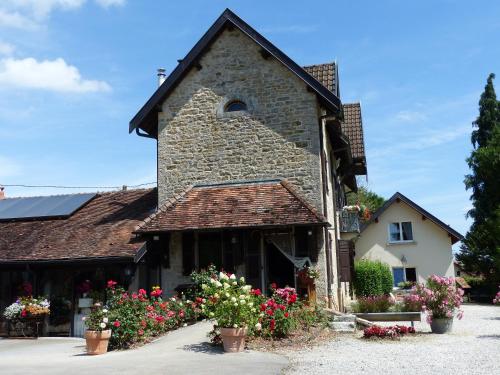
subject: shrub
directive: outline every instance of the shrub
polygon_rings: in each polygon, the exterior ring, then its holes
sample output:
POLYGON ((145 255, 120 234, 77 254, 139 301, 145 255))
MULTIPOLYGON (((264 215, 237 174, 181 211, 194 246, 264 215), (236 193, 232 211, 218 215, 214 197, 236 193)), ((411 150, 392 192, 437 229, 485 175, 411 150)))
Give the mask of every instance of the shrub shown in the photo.
POLYGON ((264 336, 281 337, 287 336, 290 332, 298 327, 300 322, 299 317, 306 318, 308 317, 298 312, 303 308, 302 304, 298 301, 296 292, 294 288, 287 287, 283 288, 273 289, 273 293, 271 297, 260 304, 260 313, 258 321, 258 332, 264 336))
POLYGON ((381 338, 390 338, 395 339, 407 334, 413 334, 416 332, 414 328, 405 326, 398 325, 386 327, 382 327, 377 325, 372 326, 364 329, 363 333, 363 337, 366 338, 376 337, 381 338))
POLYGON ((355 269, 354 288, 357 296, 374 296, 388 294, 392 291, 393 281, 392 273, 389 266, 378 261, 362 260, 355 262, 355 269))
POLYGON ((432 321, 433 318, 452 318, 458 309, 457 317, 461 320, 463 313, 459 308, 462 302, 463 290, 456 286, 454 278, 450 277, 449 278, 432 275, 427 279, 425 286, 424 284, 417 284, 413 291, 413 294, 418 297, 422 304, 422 308, 426 311, 428 324, 432 321))
POLYGON ((364 313, 368 313, 387 312, 393 305, 394 307, 395 301, 391 297, 384 295, 380 296, 359 297, 353 307, 355 312, 364 313))
POLYGON ((422 310, 422 304, 421 300, 417 295, 413 294, 408 294, 410 295, 405 295, 403 298, 403 302, 401 306, 401 311, 406 312, 418 312, 422 310))

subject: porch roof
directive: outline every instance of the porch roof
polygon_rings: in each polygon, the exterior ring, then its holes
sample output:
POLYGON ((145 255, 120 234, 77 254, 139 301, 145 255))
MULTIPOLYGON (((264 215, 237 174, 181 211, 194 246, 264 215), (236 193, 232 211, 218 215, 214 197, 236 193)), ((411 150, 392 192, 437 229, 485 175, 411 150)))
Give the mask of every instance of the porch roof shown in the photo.
POLYGON ((81 261, 118 260, 128 259, 132 260, 145 241, 137 241, 132 234, 133 229, 156 208, 156 189, 141 189, 115 192, 98 193, 95 198, 68 218, 60 219, 41 219, 21 221, 0 222, 0 264, 81 261))
POLYGON ((273 180, 266 181, 192 186, 174 199, 170 200, 136 228, 136 233, 153 233, 173 231, 257 227, 285 226, 296 225, 329 225, 324 217, 312 206, 303 199, 287 181, 273 180))

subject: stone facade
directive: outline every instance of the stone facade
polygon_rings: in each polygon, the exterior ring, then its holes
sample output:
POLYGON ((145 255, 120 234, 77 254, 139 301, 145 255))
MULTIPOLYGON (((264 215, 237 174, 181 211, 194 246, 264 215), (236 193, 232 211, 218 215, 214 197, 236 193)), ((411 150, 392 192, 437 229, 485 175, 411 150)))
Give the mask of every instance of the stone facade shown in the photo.
POLYGON ((286 178, 295 185, 305 198, 322 212, 319 122, 319 110, 315 94, 308 91, 306 84, 275 59, 261 57, 259 46, 239 30, 224 30, 200 60, 201 69, 192 68, 163 104, 159 119, 158 152, 158 183, 160 204, 193 184, 276 178, 286 178), (237 112, 224 112, 225 103, 236 99, 245 102, 249 110, 237 112))

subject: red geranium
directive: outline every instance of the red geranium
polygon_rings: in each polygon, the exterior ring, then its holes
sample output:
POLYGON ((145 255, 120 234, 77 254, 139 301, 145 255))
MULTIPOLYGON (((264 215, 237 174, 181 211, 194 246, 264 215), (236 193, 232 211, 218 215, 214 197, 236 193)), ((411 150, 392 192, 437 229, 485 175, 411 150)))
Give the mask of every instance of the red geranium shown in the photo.
POLYGON ((251 295, 252 294, 256 296, 258 296, 262 295, 262 293, 260 289, 254 289, 251 291, 251 295))
POLYGON ((117 284, 117 282, 112 280, 109 280, 107 283, 107 287, 111 289, 115 289, 114 288, 117 284))
POLYGON ((114 327, 118 327, 117 328, 121 326, 121 325, 120 321, 116 320, 113 324, 114 327))

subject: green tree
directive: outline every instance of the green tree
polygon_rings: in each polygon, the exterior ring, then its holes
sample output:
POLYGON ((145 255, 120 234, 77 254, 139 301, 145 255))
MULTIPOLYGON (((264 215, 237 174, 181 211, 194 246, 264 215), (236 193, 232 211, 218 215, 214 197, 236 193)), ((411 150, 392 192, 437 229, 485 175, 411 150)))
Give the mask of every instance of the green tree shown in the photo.
POLYGON ((471 190, 471 199, 473 207, 467 215, 473 219, 473 223, 462 244, 460 252, 457 257, 463 264, 466 270, 483 274, 492 284, 500 281, 500 146, 500 103, 497 99, 493 83, 494 74, 490 74, 484 91, 479 102, 479 115, 473 123, 474 128, 471 138, 473 149, 470 156, 467 160, 471 173, 466 176, 464 181, 467 190, 471 190))
POLYGON ((385 199, 377 194, 369 190, 365 187, 359 187, 357 193, 348 194, 347 200, 349 205, 353 205, 358 204, 366 206, 372 213, 374 212, 384 204, 385 199))

